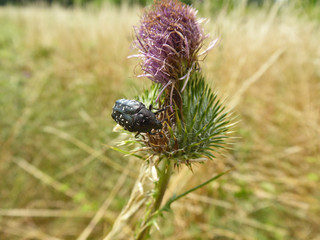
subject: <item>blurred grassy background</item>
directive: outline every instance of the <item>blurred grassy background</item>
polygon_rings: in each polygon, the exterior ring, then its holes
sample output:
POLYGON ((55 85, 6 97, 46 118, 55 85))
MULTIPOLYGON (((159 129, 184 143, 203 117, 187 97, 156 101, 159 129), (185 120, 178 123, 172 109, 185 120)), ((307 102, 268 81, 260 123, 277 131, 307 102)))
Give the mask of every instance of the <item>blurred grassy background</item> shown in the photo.
MULTIPOLYGON (((131 98, 151 83, 147 80, 135 78, 137 62, 126 57, 134 52, 129 48, 133 37, 132 25, 137 25, 141 12, 139 7, 126 5, 116 6, 108 4, 100 8, 72 8, 66 9, 56 6, 0 7, 0 234, 0 239, 77 239, 103 204, 108 207, 92 230, 88 239, 100 239, 111 227, 114 220, 125 204, 138 173, 140 161, 123 156, 109 149, 121 136, 112 132, 114 124, 110 116, 111 108, 116 99, 124 97, 131 98), (122 174, 128 167, 132 170, 127 176, 122 174), (125 177, 123 184, 117 184, 120 176, 125 177)), ((160 223, 160 232, 154 231, 154 239, 210 239, 215 240, 288 239, 320 240, 320 54, 319 7, 297 8, 297 4, 279 3, 256 8, 238 4, 231 8, 223 5, 219 11, 212 12, 213 7, 208 0, 199 6, 200 15, 212 19, 205 27, 212 36, 220 38, 219 45, 208 54, 203 67, 208 80, 227 100, 239 116, 240 122, 236 129, 237 139, 232 149, 214 161, 194 167, 194 174, 183 168, 172 178, 169 194, 188 189, 231 167, 236 168, 229 175, 173 204, 174 214, 166 214, 160 223)))

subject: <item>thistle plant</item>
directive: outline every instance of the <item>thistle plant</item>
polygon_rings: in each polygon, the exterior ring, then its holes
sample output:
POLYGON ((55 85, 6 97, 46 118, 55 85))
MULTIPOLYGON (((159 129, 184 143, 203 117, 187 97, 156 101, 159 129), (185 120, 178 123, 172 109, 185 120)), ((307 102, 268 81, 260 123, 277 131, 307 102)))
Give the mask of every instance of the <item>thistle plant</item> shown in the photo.
POLYGON ((166 203, 162 203, 170 178, 176 168, 185 165, 191 169, 194 163, 204 162, 215 157, 215 153, 226 147, 229 130, 232 124, 230 120, 230 114, 219 99, 216 93, 212 91, 206 82, 200 68, 200 58, 214 46, 217 40, 212 41, 208 48, 200 52, 204 47, 204 40, 209 37, 204 34, 202 20, 197 18, 195 10, 191 7, 183 4, 176 0, 167 0, 163 1, 155 1, 154 5, 144 13, 141 19, 140 26, 135 28, 136 38, 134 45, 139 52, 135 57, 139 57, 141 61, 140 65, 143 72, 139 77, 146 77, 153 81, 152 87, 137 97, 138 101, 143 103, 147 106, 151 105, 161 110, 156 116, 162 124, 162 129, 154 129, 146 133, 142 133, 137 137, 132 137, 121 143, 127 145, 134 143, 138 148, 128 151, 113 147, 119 151, 143 159, 140 175, 133 190, 128 204, 123 210, 114 225, 112 230, 105 239, 126 239, 131 238, 122 231, 124 227, 134 222, 134 216, 140 212, 140 220, 135 224, 134 239, 148 239, 152 226, 156 224, 158 217, 163 215, 164 211, 169 210, 172 203, 190 192, 200 188, 224 174, 214 176, 204 183, 184 193, 170 198, 166 203))

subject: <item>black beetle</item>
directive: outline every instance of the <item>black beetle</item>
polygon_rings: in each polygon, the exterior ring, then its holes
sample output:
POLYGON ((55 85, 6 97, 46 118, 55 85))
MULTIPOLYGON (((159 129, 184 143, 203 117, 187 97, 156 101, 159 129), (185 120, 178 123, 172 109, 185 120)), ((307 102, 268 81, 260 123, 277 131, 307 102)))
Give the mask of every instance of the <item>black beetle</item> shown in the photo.
POLYGON ((116 101, 111 115, 114 120, 126 130, 133 132, 139 132, 135 135, 138 136, 140 132, 151 133, 152 128, 156 130, 162 128, 161 122, 156 118, 156 114, 164 110, 159 110, 153 114, 152 110, 152 105, 147 109, 144 104, 138 101, 134 100, 122 99, 116 101))

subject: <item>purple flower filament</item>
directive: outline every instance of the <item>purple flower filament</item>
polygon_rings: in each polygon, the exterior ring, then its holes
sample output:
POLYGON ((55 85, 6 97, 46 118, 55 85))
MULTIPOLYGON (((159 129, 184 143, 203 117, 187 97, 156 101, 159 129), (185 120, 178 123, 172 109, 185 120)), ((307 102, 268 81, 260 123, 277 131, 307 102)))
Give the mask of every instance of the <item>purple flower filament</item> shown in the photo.
POLYGON ((172 105, 172 99, 173 89, 177 86, 177 82, 183 80, 185 81, 181 90, 185 88, 191 73, 198 66, 198 53, 206 36, 203 33, 202 27, 196 17, 196 11, 191 7, 183 4, 176 0, 167 0, 163 1, 156 1, 154 6, 150 10, 145 12, 142 18, 140 27, 136 29, 136 38, 135 44, 139 51, 139 55, 142 59, 141 66, 144 73, 140 76, 145 76, 155 82, 164 85, 159 94, 157 102, 165 89, 171 86, 170 93, 170 105, 172 105))

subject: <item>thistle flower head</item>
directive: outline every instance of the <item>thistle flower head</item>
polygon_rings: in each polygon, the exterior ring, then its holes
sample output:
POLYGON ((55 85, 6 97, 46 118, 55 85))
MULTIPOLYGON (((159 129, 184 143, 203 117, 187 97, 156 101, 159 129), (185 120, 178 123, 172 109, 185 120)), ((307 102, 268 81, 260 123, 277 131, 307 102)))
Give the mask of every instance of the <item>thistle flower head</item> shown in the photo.
POLYGON ((214 40, 204 52, 199 53, 206 36, 199 21, 196 17, 196 12, 193 8, 182 3, 177 0, 155 0, 155 4, 142 15, 140 26, 136 28, 136 37, 135 46, 140 50, 138 56, 142 58, 141 65, 144 75, 155 82, 149 90, 136 98, 147 106, 157 103, 159 110, 156 116, 158 121, 162 123, 162 129, 153 129, 131 142, 141 143, 151 156, 157 156, 175 161, 176 166, 182 163, 189 164, 192 159, 214 158, 213 152, 225 146, 228 133, 231 126, 228 113, 221 102, 205 81, 199 66, 199 56, 209 51, 218 40, 214 40), (160 97, 165 90, 165 97, 160 97))
POLYGON ((135 45, 139 50, 142 61, 141 66, 144 73, 142 76, 146 76, 153 81, 161 84, 166 87, 180 80, 186 79, 189 71, 197 66, 198 57, 197 54, 202 45, 202 43, 205 38, 200 22, 196 17, 196 12, 193 8, 182 3, 176 0, 163 0, 165 1, 156 0, 154 5, 150 10, 145 12, 141 20, 140 27, 136 28, 136 38, 135 45))

